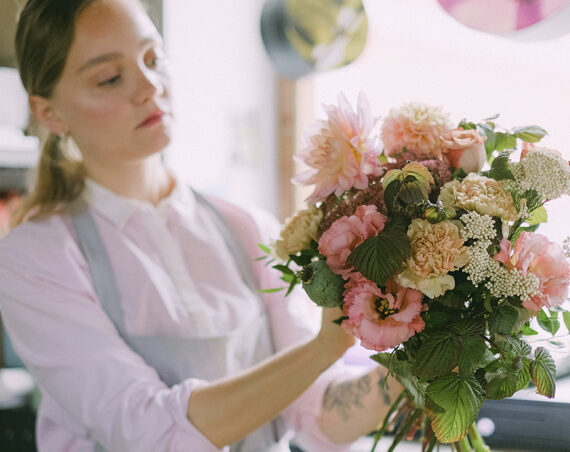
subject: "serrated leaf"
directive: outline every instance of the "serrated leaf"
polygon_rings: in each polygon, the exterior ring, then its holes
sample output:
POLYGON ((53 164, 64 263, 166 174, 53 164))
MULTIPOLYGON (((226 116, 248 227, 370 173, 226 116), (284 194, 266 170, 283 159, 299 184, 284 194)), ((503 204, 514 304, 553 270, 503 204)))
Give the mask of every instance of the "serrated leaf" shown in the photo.
POLYGON ((548 218, 547 212, 545 207, 543 206, 539 206, 539 207, 535 209, 531 212, 530 217, 525 220, 526 223, 530 225, 536 225, 547 222, 548 218))
POLYGON ((422 164, 417 162, 413 162, 406 164, 402 170, 404 172, 405 178, 412 176, 419 181, 424 184, 434 184, 434 180, 433 177, 426 167, 422 164))
POLYGON ((405 203, 410 204, 415 204, 419 203, 423 201, 427 201, 428 195, 429 185, 427 185, 418 180, 408 180, 407 177, 399 192, 398 198, 405 203))
POLYGON ((514 136, 523 140, 527 142, 534 143, 539 141, 546 135, 549 133, 544 129, 538 126, 532 125, 533 126, 517 127, 512 129, 514 136))
POLYGON ((539 347, 534 351, 535 359, 530 362, 530 371, 531 377, 539 393, 549 398, 553 398, 555 395, 555 386, 556 366, 548 350, 543 347, 539 347))
POLYGON ((439 441, 443 443, 449 443, 457 441, 464 437, 468 429, 474 421, 483 403, 483 391, 480 385, 474 377, 462 378, 454 372, 438 378, 430 383, 426 391, 426 410, 432 421, 431 426, 439 441))
POLYGON ((482 337, 474 336, 468 336, 463 339, 461 354, 458 362, 459 368, 459 372, 461 376, 466 377, 470 376, 481 364, 481 362, 487 349, 486 344, 482 337))
POLYGON ((514 149, 516 146, 516 137, 508 133, 498 132, 496 134, 496 150, 500 152, 504 150, 510 149, 514 149))
POLYGON ((388 281, 410 255, 411 251, 411 247, 410 240, 407 234, 407 229, 409 220, 405 217, 401 216, 393 216, 389 222, 379 235, 371 237, 367 239, 353 250, 347 259, 347 263, 353 267, 364 276, 382 286, 388 281))
POLYGON ((502 152, 493 160, 489 174, 490 177, 496 180, 501 180, 508 179, 512 180, 514 177, 510 169, 509 154, 505 152, 502 152))
POLYGON ((529 358, 532 356, 532 349, 530 345, 525 341, 521 339, 511 336, 505 336, 503 344, 503 350, 513 358, 517 356, 529 358))
POLYGON ((461 120, 457 127, 463 128, 464 130, 475 129, 477 127, 475 123, 466 121, 465 119, 461 120))
POLYGON ((489 317, 489 328, 492 333, 507 334, 511 333, 518 319, 518 313, 517 309, 507 304, 503 304, 497 309, 493 311, 489 317))
POLYGON ((394 209, 394 205, 396 201, 402 186, 403 182, 399 180, 393 180, 384 190, 384 199, 386 206, 390 212, 394 209))
POLYGON ((515 366, 507 360, 501 357, 490 363, 485 369, 485 379, 487 383, 484 386, 485 392, 485 396, 490 399, 498 400, 512 396, 517 391, 517 385, 520 369, 515 366))
POLYGON ((550 311, 550 316, 543 310, 541 310, 537 318, 538 323, 541 328, 546 331, 550 333, 554 336, 560 327, 560 323, 558 319, 558 313, 554 311, 550 311))
POLYGON ((455 334, 449 331, 440 331, 434 333, 425 339, 415 357, 412 368, 413 374, 420 378, 426 379, 430 379, 444 375, 448 373, 457 366, 461 351, 461 343, 459 337, 455 334))
POLYGON ((392 169, 387 172, 384 176, 382 180, 382 186, 384 190, 386 190, 388 186, 392 183, 396 181, 403 182, 404 178, 404 174, 402 170, 398 169, 392 169))
POLYGON ((570 311, 567 311, 562 313, 563 320, 565 325, 569 332, 570 332, 570 311))
POLYGON ((531 380, 530 369, 530 364, 531 360, 527 358, 522 358, 521 365, 521 369, 519 372, 517 380, 516 391, 522 390, 527 388, 531 380))

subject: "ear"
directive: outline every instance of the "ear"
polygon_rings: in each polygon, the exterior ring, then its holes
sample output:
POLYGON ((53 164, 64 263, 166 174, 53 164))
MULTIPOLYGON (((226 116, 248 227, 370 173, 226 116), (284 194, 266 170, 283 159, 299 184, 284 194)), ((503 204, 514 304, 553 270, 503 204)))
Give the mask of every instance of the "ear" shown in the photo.
POLYGON ((29 98, 29 105, 32 112, 38 121, 49 130, 53 134, 61 136, 67 133, 67 128, 61 118, 50 99, 37 95, 31 95, 29 98))

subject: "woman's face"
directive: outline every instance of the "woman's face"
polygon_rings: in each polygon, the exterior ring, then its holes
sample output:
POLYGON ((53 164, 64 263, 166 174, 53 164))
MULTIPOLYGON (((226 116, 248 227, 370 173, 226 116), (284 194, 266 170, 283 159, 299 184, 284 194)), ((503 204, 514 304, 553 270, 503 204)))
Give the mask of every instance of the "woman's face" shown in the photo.
POLYGON ((90 162, 102 166, 133 162, 162 150, 170 142, 171 110, 168 85, 169 79, 160 35, 138 2, 134 0, 98 0, 85 8, 77 19, 74 39, 62 74, 49 101, 62 126, 63 130, 71 135, 83 154, 86 165, 90 162))

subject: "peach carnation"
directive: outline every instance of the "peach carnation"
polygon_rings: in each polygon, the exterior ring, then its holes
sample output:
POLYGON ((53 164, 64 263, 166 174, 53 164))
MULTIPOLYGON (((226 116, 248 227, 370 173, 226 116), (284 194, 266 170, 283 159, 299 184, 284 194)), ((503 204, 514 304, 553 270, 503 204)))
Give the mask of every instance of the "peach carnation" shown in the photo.
POLYGON ((319 252, 326 257, 326 262, 333 272, 340 275, 347 280, 353 271, 352 267, 346 267, 346 262, 351 252, 360 244, 369 237, 379 234, 383 229, 387 221, 387 217, 378 211, 376 206, 370 205, 368 206, 359 206, 353 215, 349 216, 344 216, 335 221, 322 235, 319 241, 319 252))
POLYGON ((287 220, 285 226, 281 232, 280 237, 273 245, 274 252, 278 258, 284 261, 288 260, 290 254, 294 254, 304 249, 309 248, 312 240, 317 241, 319 226, 323 216, 322 211, 314 205, 310 205, 308 209, 298 211, 295 216, 287 220))
POLYGON ((518 268, 524 277, 531 273, 538 278, 538 293, 523 302, 523 306, 532 311, 538 311, 543 307, 550 308, 560 305, 567 299, 570 282, 570 265, 561 247, 549 240, 543 235, 523 231, 516 242, 513 254, 509 257, 511 244, 506 238, 501 241, 501 251, 494 258, 504 263, 509 269, 518 268))
POLYGON ((486 215, 499 217, 507 221, 514 221, 518 214, 515 208, 511 194, 506 190, 504 181, 500 181, 473 173, 471 173, 462 181, 454 180, 445 184, 441 190, 439 198, 445 206, 460 208, 470 211, 475 211, 481 215, 486 215))
POLYGON ((339 107, 331 105, 325 107, 328 117, 327 121, 320 121, 317 127, 317 131, 313 130, 303 136, 304 149, 299 159, 311 168, 293 178, 292 182, 299 185, 315 185, 314 191, 306 200, 312 203, 324 200, 329 194, 334 193, 339 196, 345 191, 351 188, 364 189, 368 187, 368 176, 378 176, 381 170, 378 158, 381 152, 380 146, 370 137, 376 121, 372 116, 370 106, 364 95, 360 94, 358 100, 358 111, 354 112, 344 96, 340 95, 338 99, 339 107))
POLYGON ((390 156, 401 153, 405 150, 414 154, 417 159, 428 158, 441 158, 444 146, 440 137, 451 128, 448 124, 448 115, 442 112, 440 107, 434 107, 421 103, 405 103, 398 109, 391 109, 389 116, 385 119, 382 127, 381 136, 384 146, 384 152, 390 156))
POLYGON ((410 225, 407 233, 411 242, 411 255, 405 264, 405 270, 397 275, 396 279, 402 286, 415 288, 431 298, 436 297, 455 287, 455 279, 447 273, 461 268, 467 264, 469 260, 468 250, 455 222, 448 220, 433 224, 421 219, 414 219, 410 225))
POLYGON ((350 334, 360 339, 363 346, 368 349, 382 351, 396 346, 406 341, 415 334, 422 331, 426 325, 420 314, 424 308, 422 304, 422 294, 416 290, 396 286, 384 293, 372 282, 361 277, 350 289, 345 291, 343 312, 349 318, 342 322, 342 327, 350 334))

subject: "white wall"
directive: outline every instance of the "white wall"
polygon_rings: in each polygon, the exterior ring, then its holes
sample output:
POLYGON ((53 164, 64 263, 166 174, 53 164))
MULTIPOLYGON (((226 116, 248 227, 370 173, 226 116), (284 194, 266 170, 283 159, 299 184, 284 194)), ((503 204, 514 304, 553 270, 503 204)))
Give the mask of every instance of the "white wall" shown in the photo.
POLYGON ((241 200, 256 204, 277 213, 275 117, 276 113, 274 72, 265 53, 259 31, 259 20, 263 0, 220 0, 212 1, 190 0, 163 0, 164 9, 163 26, 167 52, 171 60, 174 75, 173 86, 177 126, 173 143, 166 155, 166 162, 177 171, 184 181, 200 189, 234 200, 241 200))
MULTIPOLYGON (((366 49, 354 65, 338 70, 313 77, 315 96, 314 110, 318 116, 323 116, 322 103, 334 103, 338 92, 344 91, 354 105, 359 90, 363 90, 371 102, 374 114, 385 117, 391 107, 396 107, 407 101, 421 101, 434 105, 441 105, 457 122, 463 118, 478 120, 497 113, 502 114, 497 121, 501 126, 508 127, 535 124, 543 126, 550 134, 542 143, 546 146, 558 149, 570 160, 570 34, 549 41, 521 42, 479 32, 463 26, 446 14, 434 0, 364 0, 369 20, 369 34, 366 49)), ((549 203, 550 220, 538 230, 559 242, 570 233, 570 198, 566 198, 549 203)))

